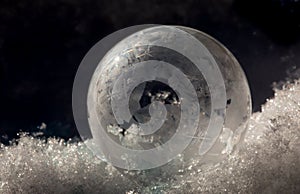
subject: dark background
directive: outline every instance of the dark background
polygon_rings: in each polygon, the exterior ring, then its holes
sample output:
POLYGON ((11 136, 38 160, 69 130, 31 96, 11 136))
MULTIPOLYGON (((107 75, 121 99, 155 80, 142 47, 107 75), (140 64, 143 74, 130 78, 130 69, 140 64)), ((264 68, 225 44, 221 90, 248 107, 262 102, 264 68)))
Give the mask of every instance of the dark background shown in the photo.
POLYGON ((105 1, 97 0, 21 0, 17 1, 9 0, 0 0, 0 141, 7 143, 9 139, 16 137, 16 133, 20 131, 38 131, 37 126, 44 122, 48 125, 44 136, 58 136, 67 139, 78 134, 73 120, 71 102, 73 80, 77 69, 83 57, 94 44, 108 34, 125 27, 138 24, 167 24, 182 25, 198 29, 211 35, 220 41, 236 56, 243 68, 248 78, 252 94, 254 111, 258 111, 267 98, 273 97, 272 82, 286 79, 287 71, 293 71, 300 63, 300 46, 299 42, 300 18, 300 4, 295 0, 172 0, 150 0, 109 0, 105 1))

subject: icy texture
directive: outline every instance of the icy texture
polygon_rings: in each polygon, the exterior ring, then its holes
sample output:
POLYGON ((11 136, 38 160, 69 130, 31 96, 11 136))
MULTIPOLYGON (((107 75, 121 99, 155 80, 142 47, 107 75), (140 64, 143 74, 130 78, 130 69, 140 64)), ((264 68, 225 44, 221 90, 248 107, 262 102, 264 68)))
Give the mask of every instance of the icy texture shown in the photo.
MULTIPOLYGON (((247 80, 241 67, 232 54, 218 41, 201 31, 181 26, 154 26, 138 31, 121 40, 108 51, 96 67, 89 83, 87 99, 88 127, 78 127, 81 137, 86 138, 83 134, 90 134, 94 146, 89 146, 93 153, 99 154, 99 158, 104 158, 116 167, 126 170, 147 170, 154 169, 155 176, 148 176, 153 173, 147 171, 147 178, 144 182, 155 181, 160 170, 159 178, 168 180, 174 177, 169 167, 157 170, 181 153, 185 167, 191 164, 196 160, 208 164, 219 162, 239 146, 251 115, 251 98, 247 80), (167 173, 163 169, 168 169, 167 173)), ((173 162, 172 167, 175 171, 181 167, 183 163, 173 162)), ((83 103, 81 101, 73 105, 75 110, 84 110, 75 107, 83 103)), ((80 119, 75 122, 81 124, 80 119)))
POLYGON ((46 142, 27 136, 22 137, 17 145, 1 148, 0 171, 0 193, 127 193, 179 193, 266 193, 300 193, 300 92, 300 81, 293 84, 285 84, 282 90, 275 90, 275 98, 269 100, 263 107, 262 113, 255 113, 250 120, 249 130, 245 138, 245 142, 239 153, 234 153, 221 163, 214 167, 202 166, 195 161, 195 164, 184 169, 178 169, 178 174, 175 181, 171 181, 167 183, 159 183, 145 188, 140 186, 135 182, 128 179, 112 167, 97 159, 87 150, 84 144, 64 143, 58 140, 50 139, 46 142))

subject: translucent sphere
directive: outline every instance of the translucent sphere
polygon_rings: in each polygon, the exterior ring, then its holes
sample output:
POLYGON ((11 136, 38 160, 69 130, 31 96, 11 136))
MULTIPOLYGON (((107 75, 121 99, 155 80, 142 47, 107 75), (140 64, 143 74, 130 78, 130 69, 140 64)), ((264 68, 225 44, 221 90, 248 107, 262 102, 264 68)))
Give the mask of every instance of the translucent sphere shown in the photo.
POLYGON ((235 150, 240 144, 246 129, 251 112, 251 98, 245 74, 234 56, 220 43, 208 35, 195 29, 179 26, 152 26, 132 33, 113 46, 100 61, 93 74, 90 81, 87 98, 88 123, 92 136, 92 143, 88 144, 91 149, 100 158, 118 168, 125 174, 143 181, 168 179, 185 168, 191 168, 195 165, 216 163, 235 150))

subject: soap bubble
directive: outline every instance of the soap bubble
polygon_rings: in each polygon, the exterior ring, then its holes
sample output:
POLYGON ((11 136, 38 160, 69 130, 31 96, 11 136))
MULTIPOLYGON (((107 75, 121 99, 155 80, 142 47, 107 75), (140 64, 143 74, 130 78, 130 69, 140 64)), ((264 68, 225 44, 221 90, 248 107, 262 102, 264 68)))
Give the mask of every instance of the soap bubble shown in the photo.
POLYGON ((130 174, 131 170, 145 170, 154 177, 158 172, 160 177, 169 177, 173 171, 180 172, 181 168, 192 168, 195 163, 209 164, 221 161, 225 156, 237 149, 241 142, 251 113, 251 99, 249 89, 245 75, 239 64, 232 54, 220 43, 205 33, 190 28, 179 26, 164 26, 145 25, 131 27, 118 31, 97 43, 87 54, 81 64, 76 77, 73 90, 73 105, 75 121, 81 136, 85 141, 88 147, 101 159, 120 169, 124 172, 134 176, 139 175, 140 171, 130 174))

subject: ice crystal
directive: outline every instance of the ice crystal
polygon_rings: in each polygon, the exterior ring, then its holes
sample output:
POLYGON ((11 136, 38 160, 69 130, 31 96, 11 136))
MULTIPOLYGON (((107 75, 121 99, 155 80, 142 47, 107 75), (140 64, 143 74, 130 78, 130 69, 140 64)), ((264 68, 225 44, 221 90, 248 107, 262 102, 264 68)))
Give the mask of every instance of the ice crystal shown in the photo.
MULTIPOLYGON (((0 153, 0 193, 128 193, 254 193, 300 193, 300 188, 300 81, 285 84, 281 90, 276 89, 274 98, 268 100, 260 112, 254 113, 251 119, 244 143, 239 152, 230 155, 222 162, 214 166, 204 166, 196 161, 184 168, 179 169, 173 180, 157 182, 145 187, 133 179, 128 179, 126 173, 131 174, 130 170, 121 174, 118 170, 93 156, 83 143, 69 143, 56 139, 41 140, 28 136, 22 136, 16 144, 9 146, 2 146, 0 153)), ((230 133, 223 138, 230 138, 230 133)))

